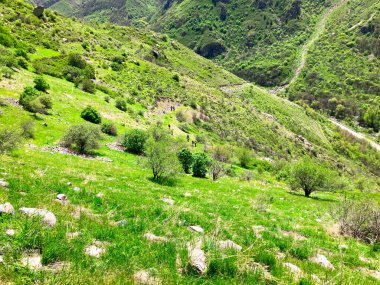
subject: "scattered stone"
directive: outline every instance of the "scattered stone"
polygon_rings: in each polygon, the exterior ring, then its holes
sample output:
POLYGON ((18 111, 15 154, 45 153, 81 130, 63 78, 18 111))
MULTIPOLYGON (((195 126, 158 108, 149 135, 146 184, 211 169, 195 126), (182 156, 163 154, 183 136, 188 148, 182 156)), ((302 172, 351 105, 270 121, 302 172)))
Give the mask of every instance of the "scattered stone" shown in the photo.
POLYGON ((347 250, 348 248, 349 247, 345 244, 340 244, 339 247, 339 249, 343 250, 347 250))
POLYGON ((170 205, 174 205, 175 201, 169 198, 161 198, 160 200, 170 205))
POLYGON ((194 269, 198 271, 199 274, 203 274, 206 273, 207 268, 206 261, 206 256, 204 252, 200 247, 200 243, 193 248, 190 246, 188 246, 189 260, 190 258, 190 264, 194 269))
POLYGON ((223 241, 218 241, 217 244, 221 249, 232 249, 237 251, 241 251, 242 249, 243 248, 239 245, 235 243, 231 240, 227 240, 223 241))
POLYGON ((380 280, 380 272, 378 271, 372 270, 365 268, 359 268, 360 270, 366 274, 371 276, 376 279, 380 280))
POLYGON ((310 261, 311 261, 318 264, 323 267, 330 269, 335 269, 335 268, 324 255, 318 254, 317 255, 311 258, 310 261))
POLYGON ((150 273, 144 270, 143 270, 136 272, 133 276, 134 281, 138 284, 151 285, 157 285, 162 284, 161 280, 159 278, 155 277, 150 273))
POLYGON ((101 192, 97 194, 96 197, 101 198, 105 197, 103 196, 105 195, 101 192))
POLYGON ((56 198, 56 201, 62 204, 67 204, 69 202, 67 196, 64 194, 58 194, 56 198))
POLYGON ((115 143, 110 143, 106 144, 107 147, 112 150, 123 152, 125 151, 125 147, 124 147, 118 142, 113 142, 115 143))
POLYGON ((117 222, 116 223, 117 226, 122 227, 127 225, 127 221, 123 219, 124 220, 121 220, 117 222))
POLYGON ((363 256, 359 256, 359 260, 365 263, 371 263, 371 260, 363 256))
POLYGON ((0 180, 0 187, 7 188, 9 187, 9 183, 1 179, 0 180))
POLYGON ((32 270, 37 270, 42 268, 41 260, 41 256, 37 254, 33 254, 31 255, 24 255, 24 256, 21 261, 22 265, 32 270))
POLYGON ((4 259, 2 255, 0 255, 0 263, 4 263, 4 259))
POLYGON ((321 280, 317 275, 313 274, 312 273, 311 277, 314 281, 314 282, 318 283, 322 283, 321 280))
POLYGON ((72 186, 72 182, 67 182, 68 187, 69 186, 72 186))
POLYGON ((68 232, 67 234, 66 232, 66 237, 70 240, 74 239, 79 236, 79 232, 68 232))
POLYGON ((50 271, 53 272, 58 272, 60 271, 69 270, 71 266, 71 263, 67 262, 58 261, 53 263, 46 265, 48 266, 44 266, 44 270, 50 271))
POLYGON ((144 234, 144 237, 150 241, 155 242, 165 242, 169 239, 165 238, 167 237, 157 236, 152 233, 151 233, 147 232, 149 233, 144 234))
POLYGON ((261 238, 261 234, 265 229, 265 227, 260 225, 256 225, 258 226, 253 226, 252 228, 254 232, 257 237, 261 238))
POLYGON ((29 217, 38 216, 38 217, 42 217, 42 220, 46 225, 50 226, 54 226, 55 225, 57 221, 55 215, 51 212, 44 209, 30 208, 21 208, 19 209, 21 213, 29 217))
POLYGON ((290 269, 291 272, 297 275, 301 275, 302 273, 301 269, 297 266, 291 263, 284 263, 284 266, 290 269))
POLYGON ((27 146, 28 147, 32 150, 35 150, 39 148, 36 146, 36 145, 28 143, 27 146))
POLYGON ((12 229, 8 229, 4 232, 9 236, 14 236, 15 235, 15 231, 12 229))
POLYGON ((80 190, 82 189, 78 187, 74 187, 73 190, 73 191, 78 192, 82 191, 80 190))
POLYGON ((316 222, 321 223, 323 221, 320 219, 316 219, 316 222))
POLYGON ((3 204, 0 204, 0 214, 5 214, 14 215, 15 213, 14 207, 8 202, 7 202, 3 204))
POLYGON ((205 232, 204 231, 204 229, 197 225, 191 225, 193 226, 189 226, 189 229, 196 232, 201 233, 205 232))
POLYGON ((184 192, 184 197, 186 197, 187 198, 192 196, 191 193, 187 192, 185 194, 184 192))
POLYGON ((97 245, 94 244, 89 246, 85 249, 85 253, 90 256, 93 257, 98 258, 103 254, 105 253, 105 249, 97 246, 97 245))
POLYGON ((300 241, 307 240, 307 238, 295 232, 291 231, 284 231, 280 230, 281 233, 285 236, 289 236, 296 240, 300 241))

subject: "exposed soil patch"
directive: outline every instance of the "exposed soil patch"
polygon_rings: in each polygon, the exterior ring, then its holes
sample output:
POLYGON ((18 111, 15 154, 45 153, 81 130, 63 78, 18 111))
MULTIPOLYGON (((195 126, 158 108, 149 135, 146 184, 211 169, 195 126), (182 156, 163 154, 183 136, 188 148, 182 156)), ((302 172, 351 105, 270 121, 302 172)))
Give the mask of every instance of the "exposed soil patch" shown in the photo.
POLYGON ((106 157, 102 157, 84 154, 80 154, 71 149, 60 146, 48 146, 42 148, 42 151, 53 153, 58 153, 62 154, 75 156, 80 157, 86 159, 90 159, 103 161, 108 162, 112 162, 112 160, 111 159, 106 157))

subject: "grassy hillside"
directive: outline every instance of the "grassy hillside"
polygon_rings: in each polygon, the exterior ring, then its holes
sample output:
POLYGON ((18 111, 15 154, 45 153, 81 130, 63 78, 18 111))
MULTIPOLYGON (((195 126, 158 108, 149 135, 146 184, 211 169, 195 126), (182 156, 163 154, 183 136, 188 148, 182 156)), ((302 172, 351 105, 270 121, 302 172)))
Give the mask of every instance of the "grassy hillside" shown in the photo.
POLYGON ((0 204, 10 202, 16 210, 15 216, 0 214, 0 282, 20 284, 129 284, 136 280, 136 273, 144 269, 156 278, 150 283, 175 284, 256 284, 313 284, 317 277, 323 282, 342 284, 375 284, 379 257, 378 246, 338 235, 335 217, 329 212, 337 207, 341 195, 378 201, 377 189, 379 184, 380 156, 367 143, 358 141, 339 131, 319 114, 275 96, 237 77, 164 35, 111 25, 85 25, 47 10, 41 19, 32 15, 32 7, 22 1, 4 0, 0 3, 0 67, 1 133, 18 129, 26 123, 34 125, 34 137, 23 140, 18 149, 0 156, 0 204), (228 166, 228 175, 215 182, 182 174, 170 185, 154 182, 145 156, 137 156, 113 148, 131 128, 147 129, 159 120, 165 129, 170 125, 174 138, 179 139, 192 151, 205 151, 210 154, 219 145, 252 151, 254 158, 247 169, 240 167, 234 154, 228 166), (81 113, 88 104, 98 110, 104 122, 113 122, 118 130, 119 138, 103 134, 100 147, 89 156, 81 156, 64 153, 57 148, 63 136, 71 126, 82 122, 81 113), (337 191, 333 193, 316 193, 310 200, 290 190, 281 178, 292 163, 304 155, 310 155, 336 172, 337 191), (42 114, 34 114, 23 109, 19 104, 20 95, 41 74, 51 87, 46 95, 51 99, 53 108, 42 114), (189 245, 195 245, 200 239, 206 256, 207 271, 201 276, 189 267, 189 245), (44 226, 39 219, 28 219, 18 211, 22 207, 46 208, 57 216, 57 224, 53 227, 44 226), (311 260, 318 253, 327 256, 336 269, 326 269, 311 260), (241 251, 221 250, 218 241, 231 240, 243 247, 241 251), (24 261, 31 257, 41 258, 41 267, 37 270, 28 268, 24 261), (86 255, 86 249, 90 244, 103 250, 98 258, 86 255), (151 242, 143 235, 149 232, 167 239, 163 242, 151 242), (55 201, 57 194, 66 194, 70 203, 61 204, 55 201), (126 111, 119 110, 114 104, 121 99, 126 100, 126 111), (188 228, 196 224, 204 229, 204 233, 196 233, 188 228), (301 273, 293 274, 287 263, 299 266, 301 273), (185 140, 187 135, 199 144, 193 146, 185 140), (5 234, 8 229, 14 229, 14 235, 5 234))
POLYGON ((306 66, 300 77, 288 93, 291 100, 298 100, 339 119, 346 119, 351 120, 369 128, 376 132, 380 129, 380 119, 378 95, 380 91, 379 60, 380 7, 378 1, 366 1, 364 6, 361 1, 349 1, 340 7, 329 20, 325 31, 309 52, 306 66))

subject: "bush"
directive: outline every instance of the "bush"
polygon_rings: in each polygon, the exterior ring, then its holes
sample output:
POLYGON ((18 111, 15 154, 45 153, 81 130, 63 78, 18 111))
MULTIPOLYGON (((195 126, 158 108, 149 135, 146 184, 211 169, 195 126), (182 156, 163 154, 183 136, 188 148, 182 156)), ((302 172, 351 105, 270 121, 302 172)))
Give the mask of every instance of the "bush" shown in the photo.
POLYGON ((90 151, 99 147, 99 141, 101 138, 100 132, 98 127, 91 125, 87 123, 84 123, 79 125, 75 125, 70 128, 64 136, 61 142, 63 146, 76 150, 80 153, 84 154, 90 151))
POLYGON ((82 83, 82 90, 88 93, 94 94, 96 90, 95 85, 90 79, 84 79, 82 83))
POLYGON ((369 243, 376 244, 380 244, 380 210, 377 204, 375 204, 372 200, 368 199, 362 200, 351 200, 344 198, 339 204, 337 208, 332 211, 332 215, 337 218, 339 225, 341 234, 349 235, 355 238, 357 238, 369 243))
POLYGON ((49 88, 50 90, 50 86, 49 85, 42 76, 39 76, 34 79, 34 84, 35 84, 34 88, 39 91, 46 92, 49 88))
POLYGON ((81 71, 79 68, 71 66, 66 66, 63 71, 63 75, 65 79, 71 82, 74 82, 80 80, 81 75, 81 71))
POLYGON ((26 87, 23 92, 20 96, 19 102, 24 108, 26 110, 35 113, 47 114, 47 109, 51 109, 52 107, 52 102, 49 96, 41 96, 40 94, 35 88, 31 87, 26 87))
POLYGON ((5 128, 1 128, 0 131, 0 153, 5 153, 11 151, 16 148, 20 144, 21 140, 21 138, 20 133, 16 130, 5 128))
POLYGON ((320 191, 327 190, 328 183, 327 181, 328 177, 328 173, 326 169, 322 166, 318 164, 309 157, 304 157, 297 162, 293 167, 290 174, 289 184, 292 190, 302 189, 304 192, 306 197, 310 197, 310 194, 316 191, 320 191))
POLYGON ((87 64, 85 60, 84 60, 80 54, 76 54, 74 53, 69 55, 68 62, 70 66, 76 67, 80 69, 84 69, 85 68, 87 64))
POLYGON ((101 127, 101 131, 106 134, 112 136, 117 136, 117 129, 115 125, 111 122, 105 122, 107 123, 103 123, 101 127))
POLYGON ((115 103, 115 107, 120 110, 125 112, 127 109, 126 101, 124 99, 118 98, 115 103))
POLYGON ((193 175, 194 177, 205 178, 207 174, 209 166, 210 166, 210 159, 207 155, 207 154, 203 152, 201 153, 196 153, 194 156, 192 169, 193 171, 193 175))
POLYGON ((185 173, 188 174, 190 173, 190 170, 193 163, 193 158, 192 154, 190 150, 186 148, 183 148, 177 155, 179 160, 185 173))
POLYGON ((134 130, 129 131, 124 137, 122 144, 126 149, 126 151, 136 154, 141 154, 143 153, 145 148, 145 144, 147 140, 147 135, 145 131, 137 129, 132 129, 134 130))
POLYGON ((213 159, 210 165, 210 170, 213 180, 214 181, 215 181, 221 176, 225 173, 225 168, 223 162, 213 159))
POLYGON ((237 151, 237 157, 242 168, 248 168, 250 164, 252 161, 252 156, 251 151, 245 148, 242 148, 237 151))
POLYGON ((21 123, 21 128, 22 132, 21 135, 25 138, 31 138, 31 139, 35 137, 34 132, 34 127, 35 125, 33 121, 25 121, 21 123))
POLYGON ((88 106, 82 111, 81 116, 81 118, 92 123, 99 124, 101 123, 101 118, 100 114, 97 110, 90 106, 88 106))

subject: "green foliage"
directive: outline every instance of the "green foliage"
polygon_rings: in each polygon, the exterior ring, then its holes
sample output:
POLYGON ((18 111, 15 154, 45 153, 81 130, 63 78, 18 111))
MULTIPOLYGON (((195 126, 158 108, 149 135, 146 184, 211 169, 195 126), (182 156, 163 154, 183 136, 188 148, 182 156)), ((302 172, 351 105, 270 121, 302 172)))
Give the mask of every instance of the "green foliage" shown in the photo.
POLYGON ((306 197, 310 197, 310 194, 316 191, 331 190, 333 189, 326 189, 329 185, 328 180, 328 172, 326 168, 320 165, 315 161, 308 157, 304 157, 297 162, 293 167, 291 171, 289 182, 290 187, 295 190, 300 189, 304 191, 306 197))
POLYGON ((81 118, 83 118, 85 120, 95 124, 100 124, 101 122, 101 116, 99 112, 94 108, 91 106, 87 106, 81 113, 81 118))
POLYGON ((34 82, 35 85, 34 86, 35 89, 42 92, 45 92, 50 89, 50 86, 42 76, 39 76, 35 78, 33 82, 34 82))
POLYGON ((22 140, 20 133, 17 129, 6 127, 1 127, 0 130, 0 154, 6 153, 11 151, 17 148, 20 144, 22 140))
POLYGON ((99 147, 99 141, 101 138, 100 131, 98 127, 87 123, 82 123, 84 124, 75 125, 70 128, 63 137, 61 142, 63 146, 76 150, 82 154, 87 153, 91 150, 95 149, 99 147))
POLYGON ((240 164, 243 168, 248 168, 252 161, 252 155, 251 151, 245 148, 241 148, 237 150, 236 154, 240 164))
POLYGON ((147 139, 147 135, 145 131, 137 129, 134 129, 125 134, 122 144, 126 149, 126 151, 136 154, 140 154, 144 153, 145 146, 147 139))
POLYGON ((101 131, 106 134, 112 136, 117 136, 117 129, 115 125, 111 122, 107 122, 103 123, 101 127, 101 131))
POLYGON ((186 148, 183 148, 177 155, 179 160, 185 173, 188 174, 189 174, 193 163, 193 156, 190 150, 186 148))
POLYGON ((68 60, 68 64, 73 67, 79 68, 80 69, 84 69, 87 65, 86 61, 84 60, 80 54, 73 53, 69 55, 68 60))
POLYGON ((115 107, 118 108, 120 110, 125 112, 127 109, 126 101, 124 99, 120 98, 118 98, 117 100, 116 98, 115 107))
POLYGON ((37 113, 46 114, 47 110, 52 108, 52 102, 50 98, 46 95, 40 95, 40 93, 33 87, 25 87, 24 91, 22 92, 20 96, 19 103, 23 106, 25 110, 35 113, 37 113))
POLYGON ((22 133, 21 132, 22 137, 27 138, 28 140, 28 138, 32 139, 35 138, 35 125, 33 121, 29 121, 29 120, 21 123, 21 127, 22 133))
POLYGON ((89 93, 94 94, 96 91, 95 84, 91 81, 93 80, 88 79, 84 79, 82 83, 82 90, 89 93))
POLYGON ((376 132, 378 132, 380 129, 380 106, 371 106, 364 112, 363 116, 363 120, 366 126, 371 128, 376 132))
POLYGON ((192 169, 193 175, 194 177, 205 178, 206 176, 211 162, 209 157, 206 153, 202 152, 198 153, 195 153, 193 156, 193 164, 192 169))

